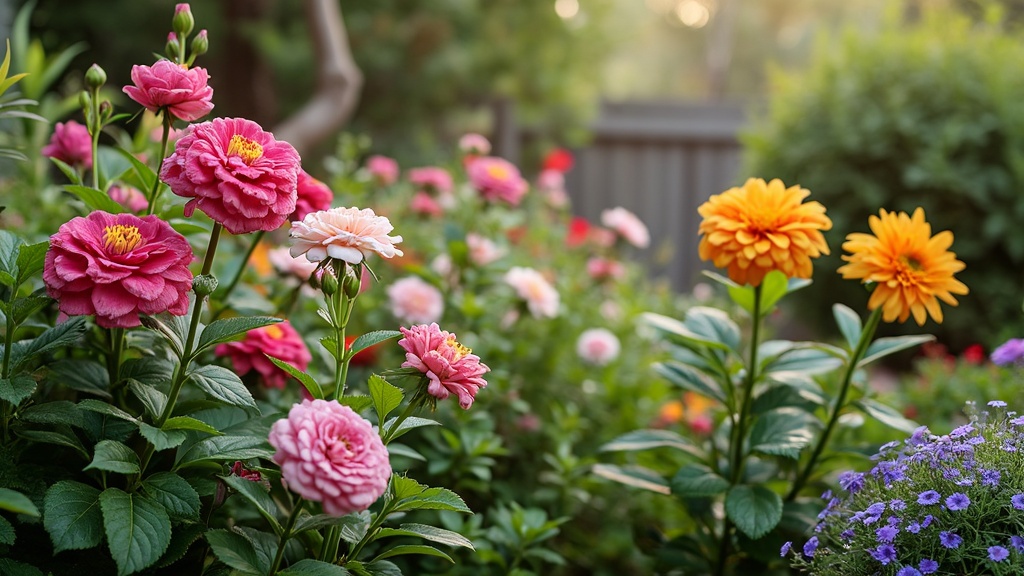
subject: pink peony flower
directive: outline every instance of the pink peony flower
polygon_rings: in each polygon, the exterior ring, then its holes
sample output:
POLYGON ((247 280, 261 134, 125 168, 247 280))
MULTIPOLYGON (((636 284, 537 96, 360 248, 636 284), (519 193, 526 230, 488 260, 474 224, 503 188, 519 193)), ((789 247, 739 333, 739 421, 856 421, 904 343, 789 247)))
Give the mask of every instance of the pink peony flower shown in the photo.
POLYGON ((591 278, 598 280, 618 279, 623 277, 625 273, 625 268, 619 261, 598 257, 593 257, 588 260, 587 265, 587 271, 591 278))
POLYGON ((190 126, 187 134, 177 142, 175 152, 164 161, 160 176, 176 195, 192 199, 185 206, 185 215, 190 216, 197 207, 233 234, 243 234, 259 230, 270 231, 280 227, 296 208, 299 155, 290 144, 276 140, 256 123, 245 119, 219 119, 190 126))
POLYGON ((603 328, 594 328, 584 331, 579 337, 576 344, 576 352, 583 361, 598 366, 605 366, 616 358, 620 351, 620 344, 618 338, 611 332, 603 328))
POLYGON ((189 68, 162 58, 151 66, 137 65, 132 66, 131 77, 134 86, 126 85, 123 90, 130 98, 152 112, 157 113, 165 109, 174 117, 187 122, 192 122, 207 115, 214 107, 212 101, 213 89, 208 86, 209 77, 207 71, 200 67, 189 68))
POLYGON ((461 137, 458 144, 459 150, 465 154, 470 154, 480 156, 489 154, 491 150, 491 144, 487 138, 477 133, 467 133, 461 137))
POLYGON ((444 310, 444 301, 442 293, 434 286, 415 276, 411 276, 397 280, 386 289, 390 302, 393 315, 402 323, 419 324, 431 323, 440 320, 444 310))
POLYGON ((382 185, 390 185, 397 181, 399 173, 399 167, 397 162, 391 158, 379 155, 375 155, 368 158, 366 168, 373 177, 376 182, 382 185))
POLYGON ((146 210, 149 204, 145 195, 135 187, 124 185, 113 185, 108 190, 108 195, 116 202, 131 212, 140 212, 146 210))
POLYGON ((193 252, 187 240, 156 216, 139 217, 129 214, 114 215, 97 210, 86 217, 77 217, 62 225, 50 240, 50 247, 46 254, 43 277, 49 295, 58 301, 59 310, 68 315, 95 315, 97 324, 102 327, 126 328, 140 325, 139 315, 167 312, 178 316, 188 312, 192 275, 188 267, 193 259, 193 252))
POLYGON ((505 274, 505 281, 515 289, 520 298, 526 301, 528 309, 534 317, 554 317, 558 315, 559 301, 559 294, 544 277, 544 276, 534 269, 522 267, 513 267, 505 274))
POLYGON ((445 212, 442 207, 429 193, 422 191, 417 191, 410 203, 410 209, 415 213, 427 216, 439 217, 445 212))
POLYGON ((453 181, 451 176, 447 170, 437 167, 423 167, 419 168, 414 168, 409 171, 409 181, 416 186, 429 192, 441 194, 446 194, 451 192, 453 188, 453 181))
POLYGON ((650 240, 648 229, 636 215, 622 207, 617 207, 612 209, 603 211, 601 216, 602 224, 615 232, 632 245, 639 248, 645 248, 649 246, 650 240))
POLYGON ((481 377, 490 370, 471 350, 457 342, 456 336, 446 331, 442 331, 436 323, 428 325, 419 325, 408 328, 399 328, 404 336, 398 343, 406 352, 406 361, 402 364, 402 368, 413 368, 425 374, 429 380, 428 393, 437 398, 443 400, 453 393, 458 397, 460 406, 464 409, 470 408, 479 389, 485 387, 488 383, 481 377))
POLYGON ((280 466, 283 477, 289 488, 307 500, 322 502, 324 512, 333 516, 341 516, 368 509, 386 490, 392 472, 388 451, 370 423, 350 408, 335 401, 315 400, 307 399, 291 408, 287 418, 274 422, 269 435, 269 442, 277 450, 272 459, 280 466))
POLYGON ((333 193, 327 185, 300 169, 297 180, 297 197, 295 210, 288 218, 293 221, 302 220, 308 213, 330 209, 333 201, 333 193))
POLYGON ((478 234, 470 232, 466 237, 466 241, 469 252, 469 258, 472 263, 478 266, 485 266, 494 262, 504 256, 504 251, 498 248, 494 242, 478 234))
POLYGON ((503 159, 495 157, 482 157, 473 161, 467 168, 468 176, 472 184, 487 201, 494 202, 501 201, 514 206, 519 204, 528 189, 528 184, 521 176, 518 169, 514 165, 503 159))
POLYGON ((298 332, 286 321, 250 330, 245 335, 241 341, 222 343, 215 348, 215 355, 229 357, 236 372, 242 376, 254 369, 261 375, 265 384, 269 387, 283 389, 291 376, 271 362, 265 355, 269 355, 292 365, 304 372, 313 357, 298 332))
POLYGON ((42 155, 59 160, 73 167, 80 166, 86 169, 91 168, 93 164, 91 144, 91 139, 87 127, 73 120, 63 123, 56 123, 54 131, 48 144, 41 149, 42 155))
POLYGON ((372 209, 345 208, 341 207, 309 214, 301 221, 293 222, 289 235, 294 240, 290 252, 296 258, 304 253, 310 262, 319 262, 328 257, 345 261, 351 264, 357 264, 374 252, 385 259, 403 255, 402 251, 394 246, 402 241, 402 236, 387 236, 394 229, 387 217, 376 215, 372 209))

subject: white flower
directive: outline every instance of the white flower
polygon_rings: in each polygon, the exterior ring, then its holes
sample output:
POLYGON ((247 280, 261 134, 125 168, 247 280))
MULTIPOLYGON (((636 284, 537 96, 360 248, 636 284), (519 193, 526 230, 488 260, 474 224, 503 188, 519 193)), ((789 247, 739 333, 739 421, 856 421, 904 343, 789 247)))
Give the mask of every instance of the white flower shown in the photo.
POLYGON ((636 215, 622 207, 602 211, 601 220, 603 225, 613 230, 631 244, 636 247, 641 248, 645 248, 649 246, 650 242, 650 237, 648 229, 636 215))
POLYGON ((559 294, 538 271, 531 268, 521 267, 514 267, 505 274, 505 281, 515 289, 520 298, 526 301, 528 309, 534 317, 554 317, 558 315, 559 301, 559 294))
POLYGON ((576 350, 579 357, 586 362, 598 366, 606 365, 617 357, 620 351, 620 342, 614 334, 603 328, 595 328, 584 331, 579 337, 576 344, 576 350))
POLYGON ((372 209, 339 208, 309 213, 302 221, 293 222, 289 235, 294 240, 290 252, 293 257, 298 257, 304 254, 310 262, 319 262, 328 257, 344 261, 350 264, 359 264, 366 256, 375 253, 384 258, 404 255, 402 251, 393 246, 402 241, 402 236, 387 236, 394 229, 387 217, 376 215, 372 209))

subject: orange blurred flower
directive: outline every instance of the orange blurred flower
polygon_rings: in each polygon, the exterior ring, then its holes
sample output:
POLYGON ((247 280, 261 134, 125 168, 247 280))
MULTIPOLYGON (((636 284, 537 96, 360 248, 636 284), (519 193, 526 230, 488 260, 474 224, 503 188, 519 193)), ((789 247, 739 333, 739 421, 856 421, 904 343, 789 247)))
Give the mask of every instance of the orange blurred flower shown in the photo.
POLYGON ((786 188, 782 181, 775 179, 767 183, 762 179, 750 178, 742 187, 730 189, 720 194, 711 196, 698 210, 703 219, 698 230, 702 237, 698 248, 701 260, 712 260, 716 267, 727 269, 729 278, 739 284, 760 285, 765 275, 774 270, 779 270, 790 278, 809 278, 812 273, 811 259, 830 252, 821 231, 830 229, 833 223, 825 214, 825 208, 818 202, 801 203, 811 193, 797 185, 786 188))
POLYGON ((964 263, 956 259, 956 255, 948 250, 954 239, 952 232, 944 231, 932 236, 930 225, 926 222, 923 209, 917 208, 912 215, 881 210, 880 217, 872 216, 868 221, 873 234, 857 233, 849 234, 842 248, 851 254, 842 256, 848 263, 837 270, 845 278, 877 283, 867 306, 872 310, 882 308, 883 320, 904 322, 912 313, 918 325, 923 325, 929 314, 936 322, 941 323, 943 318, 938 300, 953 306, 959 304, 952 294, 966 295, 969 288, 954 278, 954 274, 964 269, 964 263))

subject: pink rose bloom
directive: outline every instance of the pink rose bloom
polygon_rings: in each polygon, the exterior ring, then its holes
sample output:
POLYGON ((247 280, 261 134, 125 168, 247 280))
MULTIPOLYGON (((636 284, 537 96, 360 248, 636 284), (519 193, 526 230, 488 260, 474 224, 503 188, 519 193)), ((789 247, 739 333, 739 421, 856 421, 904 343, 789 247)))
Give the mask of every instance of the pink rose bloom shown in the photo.
POLYGON ((625 267, 619 262, 614 260, 598 257, 593 257, 588 260, 587 265, 587 271, 591 278, 597 280, 618 279, 623 277, 625 273, 625 267))
POLYGON ((426 192, 421 190, 415 194, 410 203, 410 208, 414 213, 427 216, 438 217, 444 214, 444 210, 438 202, 426 192))
POLYGON ((270 262, 278 272, 282 274, 296 277, 304 282, 308 281, 317 267, 316 263, 311 262, 304 258, 296 257, 291 256, 288 247, 280 247, 268 251, 267 255, 270 262))
POLYGON ((186 315, 189 305, 188 293, 191 289, 192 275, 188 267, 193 259, 193 252, 187 240, 156 216, 139 217, 129 214, 114 215, 97 210, 86 217, 77 217, 62 225, 50 240, 50 247, 46 254, 43 277, 49 295, 58 301, 58 309, 69 316, 95 315, 98 326, 109 328, 126 328, 140 325, 139 314, 153 315, 166 312, 176 315, 186 315))
POLYGON ((283 389, 290 377, 287 373, 272 363, 265 355, 268 355, 288 363, 305 372, 312 358, 309 350, 299 334, 287 321, 250 330, 245 335, 241 341, 222 343, 215 348, 215 355, 229 357, 238 375, 244 375, 253 370, 260 374, 268 387, 283 389))
POLYGON ((466 241, 469 252, 469 260, 478 266, 485 266, 496 261, 502 257, 504 253, 494 242, 478 234, 470 232, 466 237, 466 241))
POLYGON ((576 344, 576 351, 578 355, 584 362, 598 366, 605 366, 617 357, 620 351, 620 344, 618 338, 605 328, 594 328, 584 331, 579 337, 576 344))
POLYGON ((531 268, 519 267, 513 267, 505 274, 505 281, 516 290, 519 297, 526 301, 528 309, 535 318, 546 317, 552 318, 558 315, 559 301, 559 294, 555 289, 544 277, 541 273, 531 268))
POLYGON ((187 134, 177 142, 175 152, 164 161, 160 176, 176 195, 192 199, 185 206, 185 215, 190 217, 197 207, 233 234, 243 234, 259 230, 270 231, 280 227, 296 209, 299 155, 290 144, 275 139, 249 119, 219 119, 190 126, 187 134))
POLYGON ((92 157, 91 140, 87 127, 73 120, 63 123, 56 123, 54 131, 48 144, 41 149, 41 155, 57 159, 73 167, 78 166, 88 169, 92 167, 93 161, 92 157))
POLYGON ((502 201, 513 206, 518 205, 528 190, 529 185, 521 176, 519 170, 511 163, 501 158, 493 157, 482 157, 474 160, 467 168, 468 176, 472 184, 488 202, 502 201))
POLYGON ((465 154, 470 154, 480 156, 489 154, 491 150, 491 144, 487 138, 477 133, 467 133, 460 138, 458 145, 460 151, 465 154))
POLYGON ((308 213, 330 209, 333 201, 333 193, 327 185, 300 169, 297 181, 297 197, 295 211, 289 216, 289 220, 302 220, 308 213))
POLYGON ((162 58, 151 66, 137 65, 132 66, 131 77, 134 86, 126 85, 123 90, 129 97, 153 113, 158 113, 164 109, 174 117, 187 122, 192 122, 207 115, 214 107, 212 101, 213 90, 208 84, 209 77, 207 71, 200 67, 188 68, 162 58))
POLYGON ((369 172, 378 183, 384 185, 390 185, 397 181, 399 173, 399 167, 397 162, 391 158, 379 155, 375 155, 368 158, 366 167, 369 172))
POLYGON ((116 202, 131 212, 140 212, 148 208, 148 201, 145 195, 135 187, 124 185, 123 186, 113 185, 108 190, 108 195, 116 202))
POLYGON ((428 325, 419 325, 409 328, 399 328, 404 336, 398 343, 406 352, 406 361, 402 364, 402 368, 413 368, 425 374, 429 381, 428 393, 437 398, 443 400, 453 393, 458 397, 460 406, 464 409, 470 408, 479 389, 485 387, 487 383, 482 376, 490 370, 471 350, 457 342, 456 336, 446 331, 442 331, 436 323, 428 325))
POLYGON ((409 181, 416 186, 429 192, 433 192, 441 194, 446 194, 451 192, 453 188, 453 181, 451 176, 447 170, 437 167, 422 167, 409 170, 409 181))
POLYGON ((328 257, 344 261, 350 264, 359 264, 365 257, 375 253, 384 258, 391 258, 404 255, 402 251, 394 246, 402 241, 402 236, 387 236, 394 229, 387 217, 376 215, 372 209, 344 208, 341 207, 309 214, 301 221, 292 222, 289 236, 294 240, 290 252, 295 258, 304 254, 310 262, 319 262, 328 257))
POLYGON ((440 320, 444 310, 444 301, 442 293, 434 286, 415 276, 411 276, 397 280, 386 289, 390 302, 393 315, 402 323, 419 324, 431 323, 440 320))
POLYGON ((636 215, 622 207, 617 207, 612 209, 603 211, 601 216, 602 224, 612 230, 634 246, 640 248, 645 248, 649 246, 650 240, 648 229, 636 215))
POLYGON ((392 473, 388 451, 371 424, 350 408, 335 401, 315 400, 307 399, 291 408, 287 418, 274 422, 269 435, 269 442, 277 450, 272 459, 280 466, 283 478, 289 488, 307 500, 320 501, 326 514, 338 517, 368 509, 385 491, 392 473))

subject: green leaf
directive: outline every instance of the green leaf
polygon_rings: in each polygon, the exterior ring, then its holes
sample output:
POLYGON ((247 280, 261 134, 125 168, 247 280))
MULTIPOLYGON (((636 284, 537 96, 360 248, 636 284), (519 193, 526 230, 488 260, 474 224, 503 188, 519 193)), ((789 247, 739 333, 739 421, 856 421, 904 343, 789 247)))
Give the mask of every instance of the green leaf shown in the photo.
POLYGON ((16 284, 20 285, 43 269, 46 253, 49 247, 49 242, 45 241, 39 243, 28 245, 29 244, 21 245, 19 251, 16 262, 18 269, 16 277, 16 284))
POLYGON ((7 519, 0 515, 0 545, 11 546, 15 544, 16 538, 14 527, 7 519))
POLYGON ((53 300, 46 295, 41 289, 38 293, 35 293, 27 297, 18 298, 14 301, 13 306, 10 312, 10 316, 14 319, 15 324, 21 324, 31 316, 51 303, 53 300))
POLYGON ((269 565, 265 567, 257 555, 252 543, 242 535, 226 530, 207 530, 205 537, 216 556, 221 562, 246 575, 263 576, 269 571, 269 565))
POLYGON ((176 468, 181 468, 202 465, 208 462, 219 462, 231 460, 246 460, 256 458, 268 459, 273 453, 265 437, 243 436, 233 436, 226 435, 207 438, 192 445, 187 448, 180 449, 177 454, 176 468))
POLYGON ((77 405, 80 410, 94 412, 131 422, 137 422, 137 418, 126 412, 108 403, 96 400, 87 399, 80 401, 77 405))
POLYGON ((354 411, 358 413, 373 405, 373 400, 370 396, 356 394, 348 395, 337 399, 340 404, 348 406, 354 411))
POLYGON ((807 411, 813 411, 817 406, 823 405, 822 397, 805 394, 803 390, 789 385, 778 385, 769 388, 755 398, 751 410, 752 414, 761 414, 777 408, 788 407, 795 407, 807 411))
POLYGON ((54 552, 91 548, 99 545, 103 537, 103 521, 99 503, 100 490, 90 486, 72 481, 59 481, 48 489, 44 498, 44 507, 43 524, 53 543, 54 552))
POLYGON ((199 495, 193 487, 183 478, 175 473, 167 472, 160 472, 148 477, 141 485, 143 492, 163 507, 172 520, 185 521, 199 521, 201 504, 199 495))
POLYGON ((288 363, 269 355, 265 355, 269 360, 279 368, 283 370, 299 381, 314 399, 324 399, 325 395, 320 385, 311 376, 306 373, 301 371, 288 363))
POLYGON ((32 395, 37 386, 36 380, 27 375, 21 375, 6 379, 0 379, 0 399, 9 402, 15 406, 17 406, 32 395))
POLYGON ((791 458, 798 458, 800 451, 806 447, 814 438, 814 427, 818 425, 818 421, 812 416, 803 410, 789 407, 775 409, 760 415, 751 429, 749 439, 749 451, 767 454, 785 456, 791 458))
POLYGON ((249 480, 234 475, 218 476, 226 485, 233 489, 241 496, 254 505, 262 516, 270 523, 276 534, 282 534, 282 529, 276 517, 278 512, 277 506, 262 483, 249 480))
POLYGON ((296 534, 309 530, 318 530, 325 527, 342 525, 352 523, 352 516, 343 516, 339 517, 326 514, 319 514, 315 515, 303 514, 297 521, 291 533, 296 534))
POLYGON ((0 230, 0 272, 6 273, 13 281, 18 275, 18 268, 17 264, 20 247, 24 242, 16 235, 8 230, 0 230))
POLYGON ((413 479, 393 473, 390 480, 391 484, 390 488, 393 493, 396 500, 400 500, 421 494, 428 487, 413 479))
POLYGON ((413 523, 407 523, 401 525, 398 529, 390 528, 383 528, 377 533, 377 538, 381 538, 395 536, 408 536, 419 537, 432 542, 458 547, 463 547, 471 549, 475 549, 471 541, 457 532, 441 528, 423 524, 413 523))
POLYGON ((38 517, 39 513, 38 509, 32 501, 25 495, 17 491, 5 488, 0 488, 0 510, 5 510, 20 514, 38 517))
POLYGON ((239 335, 258 328, 282 322, 282 318, 259 316, 237 317, 217 320, 205 327, 199 341, 194 354, 197 354, 211 346, 228 341, 239 335))
POLYGON ((878 421, 887 426, 903 432, 912 433, 919 427, 918 423, 906 418, 895 409, 870 398, 863 398, 853 403, 856 407, 878 421))
POLYGON ((93 188, 79 185, 64 185, 63 189, 82 200, 90 210, 97 210, 107 212, 113 214, 119 214, 125 212, 125 208, 112 199, 107 193, 93 188))
POLYGON ((11 357, 11 373, 16 373, 23 363, 57 348, 75 343, 84 334, 86 327, 85 316, 75 316, 60 324, 48 329, 39 336, 31 340, 19 342, 12 346, 11 357))
POLYGON ((376 561, 401 555, 418 554, 439 557, 447 560, 453 564, 455 562, 449 555, 438 549, 430 546, 422 545, 401 545, 389 549, 377 555, 372 561, 376 561))
POLYGON ((70 389, 109 400, 113 398, 108 391, 110 386, 109 375, 105 367, 99 363, 91 360, 73 359, 61 359, 47 366, 48 372, 48 380, 70 389))
POLYGON ((741 532, 753 539, 757 539, 768 533, 778 524, 782 517, 783 505, 781 497, 774 492, 762 486, 754 486, 738 485, 731 488, 726 496, 725 505, 727 515, 741 532))
MULTIPOLYGON (((171 347, 177 357, 181 357, 184 352, 184 343, 187 337, 188 329, 187 320, 182 320, 180 317, 168 314, 161 314, 154 316, 140 316, 140 321, 143 326, 160 334, 171 347)), ((195 306, 195 301, 193 297, 190 297, 191 306, 195 306)))
POLYGON ((655 448, 666 447, 677 449, 698 457, 704 456, 701 450, 688 439, 673 431, 654 429, 642 429, 626 433, 601 446, 600 451, 606 452, 615 451, 626 451, 630 452, 655 448))
POLYGON ((144 190, 152 190, 153 183, 157 177, 156 173, 149 166, 142 162, 130 152, 121 148, 117 147, 113 149, 120 154, 130 162, 136 174, 139 178, 144 190))
POLYGON ((765 366, 762 373, 769 374, 775 372, 800 372, 811 375, 824 373, 835 369, 843 365, 843 358, 837 357, 835 351, 826 351, 821 345, 815 344, 793 343, 792 347, 778 355, 765 366))
POLYGON ((139 571, 153 564, 161 557, 171 541, 171 525, 167 514, 163 507, 149 498, 138 494, 128 494, 116 488, 109 488, 100 494, 99 499, 108 546, 118 568, 118 576, 125 576, 139 571))
POLYGON ((595 475, 621 484, 666 495, 670 494, 669 484, 657 473, 649 469, 639 466, 619 466, 607 464, 594 464, 590 471, 595 475))
POLYGON ((126 445, 112 440, 102 440, 96 445, 93 458, 89 465, 84 470, 94 469, 126 474, 135 474, 140 473, 140 463, 138 455, 126 445))
POLYGON ((140 421, 139 426, 140 434, 153 446, 155 451, 161 451, 170 449, 181 445, 187 438, 185 432, 178 430, 163 430, 140 421))
POLYGON ((6 558, 0 558, 0 574, 7 576, 46 576, 43 572, 33 566, 6 558))
POLYGON ((681 467, 670 481, 670 487, 673 494, 683 498, 714 496, 726 492, 730 486, 729 481, 720 476, 704 464, 690 463, 681 467))
POLYGON ((401 389, 389 383, 381 376, 375 374, 370 376, 368 384, 371 398, 378 417, 379 422, 384 423, 388 414, 400 405, 404 397, 401 389))
POLYGON ((911 335, 907 336, 885 337, 876 339, 868 347, 863 358, 858 362, 857 367, 860 368, 876 360, 902 350, 907 349, 933 340, 936 338, 931 335, 911 335))
POLYGON ((382 429, 387 430, 387 439, 389 442, 416 428, 428 426, 438 426, 441 424, 435 420, 416 417, 407 417, 397 428, 392 429, 397 418, 393 417, 388 420, 382 429))
POLYGON ((55 431, 43 430, 18 430, 17 435, 21 438, 34 442, 52 444, 66 447, 72 449, 86 461, 90 458, 89 454, 78 438, 69 427, 63 430, 59 429, 55 431))
POLYGON ((653 313, 643 313, 642 318, 643 322, 667 336, 670 341, 691 348, 699 349, 705 347, 724 351, 729 349, 728 345, 716 339, 705 337, 694 332, 683 323, 669 317, 653 313))
POLYGON ((34 404, 20 411, 20 418, 25 421, 42 424, 65 424, 80 428, 84 427, 84 420, 76 405, 69 401, 62 400, 38 404, 34 404))
POLYGON ((761 284, 761 315, 764 316, 771 312, 778 301, 789 292, 788 278, 781 271, 773 270, 766 274, 761 284))
POLYGON ((340 566, 311 559, 304 559, 276 573, 281 576, 348 576, 352 573, 340 566))
POLYGON ((255 414, 259 414, 259 410, 252 395, 235 373, 223 367, 208 365, 192 371, 188 376, 193 383, 211 397, 231 405, 237 406, 255 414))
POLYGON ((860 317, 850 308, 842 304, 833 304, 833 314, 840 331, 851 350, 855 350, 860 339, 862 330, 862 322, 860 317))
POLYGON ((339 532, 343 540, 351 544, 355 544, 361 541, 366 535, 369 529, 371 522, 371 517, 368 511, 349 514, 344 517, 345 521, 338 524, 340 528, 339 532))
POLYGON ((653 370, 670 382, 685 390, 692 391, 700 395, 717 400, 722 403, 726 403, 726 396, 718 382, 704 372, 677 361, 671 360, 654 364, 653 370))
POLYGON ((206 530, 206 526, 202 524, 182 524, 174 527, 171 540, 166 551, 161 557, 156 566, 160 568, 165 568, 177 562, 183 558, 191 546, 203 535, 206 530))
POLYGON ((367 348, 393 338, 397 338, 402 336, 401 331, 389 330, 380 330, 363 334, 357 337, 352 343, 350 347, 350 353, 353 355, 367 348))
POLYGON ((419 494, 401 500, 395 505, 394 512, 420 509, 447 510, 468 513, 472 512, 465 504, 461 497, 453 491, 443 488, 434 487, 425 489, 419 494))
POLYGON ((206 423, 188 416, 176 416, 168 419, 162 428, 164 430, 190 430, 203 432, 210 435, 219 436, 223 434, 220 431, 206 423))
POLYGON ((166 406, 167 398, 164 394, 152 386, 143 383, 137 380, 132 379, 127 381, 129 390, 138 398, 149 416, 154 419, 158 418, 166 406))

